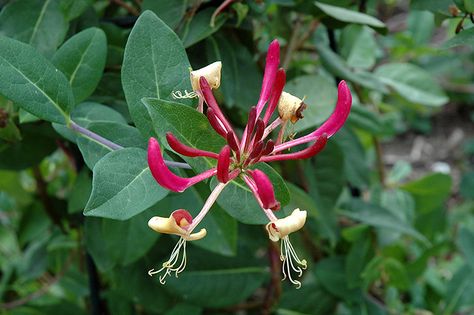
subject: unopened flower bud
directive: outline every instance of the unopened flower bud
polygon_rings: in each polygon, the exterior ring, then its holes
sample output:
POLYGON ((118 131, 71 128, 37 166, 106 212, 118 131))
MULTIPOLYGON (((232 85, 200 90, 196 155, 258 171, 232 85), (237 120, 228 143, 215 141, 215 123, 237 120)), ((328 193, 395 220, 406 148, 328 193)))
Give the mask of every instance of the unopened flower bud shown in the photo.
POLYGON ((190 78, 192 87, 194 91, 201 91, 199 81, 200 77, 204 77, 207 81, 211 89, 217 89, 220 85, 222 64, 219 60, 203 68, 196 70, 190 72, 190 78))
POLYGON ((266 227, 269 237, 272 241, 276 242, 292 233, 297 231, 303 227, 305 223, 307 215, 307 211, 301 211, 298 207, 288 216, 282 219, 279 219, 273 222, 267 223, 266 227))
POLYGON ((177 235, 188 241, 192 241, 201 239, 205 237, 207 233, 206 229, 202 229, 196 233, 188 234, 187 230, 188 226, 192 223, 192 218, 190 214, 185 210, 181 209, 173 212, 168 218, 156 216, 151 218, 148 223, 148 226, 155 231, 160 233, 177 235))
POLYGON ((279 117, 284 121, 290 120, 294 125, 298 120, 304 117, 302 114, 303 110, 306 109, 307 105, 301 99, 286 92, 282 92, 279 101, 278 105, 279 117))

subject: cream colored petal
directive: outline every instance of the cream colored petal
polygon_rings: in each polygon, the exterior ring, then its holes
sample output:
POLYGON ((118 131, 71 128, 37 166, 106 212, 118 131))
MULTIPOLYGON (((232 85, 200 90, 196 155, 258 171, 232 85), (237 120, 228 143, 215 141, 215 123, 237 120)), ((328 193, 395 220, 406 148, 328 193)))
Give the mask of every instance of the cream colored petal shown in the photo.
POLYGON ((169 234, 182 235, 186 234, 186 230, 185 230, 178 226, 176 222, 173 217, 163 218, 165 217, 163 217, 156 216, 151 218, 148 222, 148 226, 155 231, 160 233, 169 234))
POLYGON ((183 238, 187 241, 193 241, 198 240, 204 238, 207 234, 207 232, 205 228, 204 228, 199 231, 200 232, 193 233, 189 235, 182 235, 183 238))
POLYGON ((290 120, 293 124, 299 119, 303 117, 301 113, 306 107, 306 104, 301 99, 286 92, 282 92, 279 101, 278 105, 279 117, 284 121, 290 120))
POLYGON ((208 82, 211 89, 217 89, 220 85, 222 64, 219 60, 203 68, 197 70, 191 71, 190 76, 191 84, 194 91, 200 91, 200 86, 199 81, 200 77, 205 77, 208 82))
POLYGON ((275 242, 288 235, 292 233, 297 231, 303 227, 305 223, 307 215, 307 211, 301 211, 298 207, 288 216, 282 219, 279 219, 273 222, 267 223, 266 228, 270 239, 275 242))

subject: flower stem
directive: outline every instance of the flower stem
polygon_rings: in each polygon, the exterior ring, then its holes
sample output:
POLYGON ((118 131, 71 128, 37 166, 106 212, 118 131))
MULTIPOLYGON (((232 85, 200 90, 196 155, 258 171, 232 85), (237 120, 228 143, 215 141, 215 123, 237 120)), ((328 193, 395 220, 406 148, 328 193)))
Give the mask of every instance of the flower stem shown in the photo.
MULTIPOLYGON (((73 121, 70 121, 69 128, 82 135, 92 140, 105 146, 114 151, 115 150, 123 149, 124 147, 109 140, 79 125, 73 121)), ((165 160, 165 164, 169 167, 181 168, 186 169, 191 169, 191 167, 186 163, 177 162, 173 161, 169 161, 165 160)))
POLYGON ((194 218, 192 223, 187 230, 189 235, 190 234, 191 234, 193 230, 202 220, 211 208, 212 206, 215 202, 220 194, 226 186, 230 181, 226 183, 219 183, 214 189, 209 196, 199 214, 194 218))

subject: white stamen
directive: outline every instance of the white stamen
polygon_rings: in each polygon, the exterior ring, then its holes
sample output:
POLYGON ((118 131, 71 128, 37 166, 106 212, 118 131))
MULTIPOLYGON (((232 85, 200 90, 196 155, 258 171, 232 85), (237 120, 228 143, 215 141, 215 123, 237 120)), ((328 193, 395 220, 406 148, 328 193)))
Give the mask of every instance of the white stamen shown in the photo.
POLYGON ((301 282, 292 278, 292 272, 296 272, 298 274, 298 278, 302 276, 303 272, 307 267, 307 263, 306 260, 300 260, 290 241, 288 236, 281 239, 280 250, 281 254, 280 255, 280 259, 282 262, 283 282, 287 277, 291 283, 295 285, 298 290, 301 286, 301 282))
POLYGON ((178 277, 178 274, 185 270, 187 260, 186 255, 186 239, 181 238, 175 246, 168 261, 163 263, 162 268, 156 271, 153 269, 149 270, 148 273, 151 276, 158 274, 164 271, 164 273, 158 278, 161 284, 166 284, 166 277, 170 275, 173 272, 175 272, 175 277, 178 277), (182 248, 182 257, 179 265, 180 266, 176 267, 174 266, 178 263, 181 252, 182 248))
POLYGON ((198 97, 198 94, 195 92, 194 91, 190 92, 186 90, 184 90, 184 93, 178 90, 179 91, 173 91, 172 93, 172 97, 175 99, 189 99, 198 97))

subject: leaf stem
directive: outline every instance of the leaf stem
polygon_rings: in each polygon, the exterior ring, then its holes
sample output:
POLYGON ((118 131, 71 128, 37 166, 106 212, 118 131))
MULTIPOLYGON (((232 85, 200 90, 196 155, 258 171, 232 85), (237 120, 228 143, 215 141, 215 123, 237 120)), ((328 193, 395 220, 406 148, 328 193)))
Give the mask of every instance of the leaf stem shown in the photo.
MULTIPOLYGON (((71 120, 69 126, 69 128, 82 135, 86 137, 107 147, 112 150, 116 150, 123 149, 124 147, 109 140, 79 125, 71 120)), ((165 164, 169 167, 181 168, 186 169, 191 169, 191 167, 186 163, 171 161, 165 160, 165 164)))

